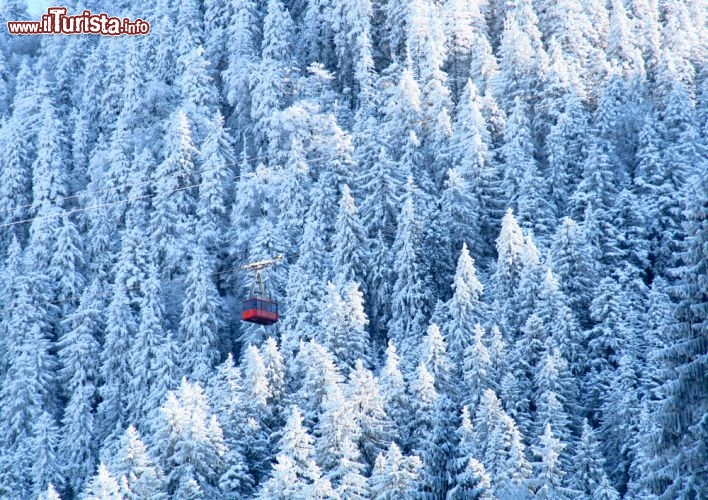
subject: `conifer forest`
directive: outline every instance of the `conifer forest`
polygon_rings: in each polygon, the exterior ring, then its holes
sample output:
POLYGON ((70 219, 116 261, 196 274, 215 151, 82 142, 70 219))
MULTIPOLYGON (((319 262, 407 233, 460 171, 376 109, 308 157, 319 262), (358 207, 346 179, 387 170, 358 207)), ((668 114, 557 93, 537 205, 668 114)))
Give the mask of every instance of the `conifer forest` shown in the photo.
POLYGON ((72 0, 65 4, 70 14, 98 13, 150 22, 150 33, 131 36, 69 35, 10 35, 7 20, 35 20, 23 0, 0 1, 0 500, 333 499, 339 500, 708 499, 708 4, 700 0, 72 0))

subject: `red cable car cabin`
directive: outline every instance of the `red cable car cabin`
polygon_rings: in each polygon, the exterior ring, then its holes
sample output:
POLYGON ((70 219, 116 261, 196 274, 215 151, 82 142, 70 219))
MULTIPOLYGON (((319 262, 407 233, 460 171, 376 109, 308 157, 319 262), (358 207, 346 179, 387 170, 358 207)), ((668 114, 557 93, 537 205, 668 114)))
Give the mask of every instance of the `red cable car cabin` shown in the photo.
POLYGON ((241 320, 262 325, 271 325, 277 322, 279 318, 277 302, 263 298, 251 297, 243 302, 241 320))

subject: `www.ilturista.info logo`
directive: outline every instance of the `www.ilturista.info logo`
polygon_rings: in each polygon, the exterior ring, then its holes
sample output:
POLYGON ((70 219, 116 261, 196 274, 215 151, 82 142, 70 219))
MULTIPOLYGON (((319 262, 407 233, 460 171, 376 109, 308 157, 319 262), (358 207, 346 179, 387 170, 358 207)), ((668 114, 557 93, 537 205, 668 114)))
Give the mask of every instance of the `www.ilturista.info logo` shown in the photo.
POLYGON ((105 13, 95 14, 88 10, 84 10, 81 15, 67 16, 67 7, 49 7, 46 14, 42 15, 41 21, 7 21, 8 32, 13 35, 60 34, 90 34, 111 36, 130 35, 144 35, 150 32, 150 23, 139 18, 132 21, 127 18, 110 17, 105 13))

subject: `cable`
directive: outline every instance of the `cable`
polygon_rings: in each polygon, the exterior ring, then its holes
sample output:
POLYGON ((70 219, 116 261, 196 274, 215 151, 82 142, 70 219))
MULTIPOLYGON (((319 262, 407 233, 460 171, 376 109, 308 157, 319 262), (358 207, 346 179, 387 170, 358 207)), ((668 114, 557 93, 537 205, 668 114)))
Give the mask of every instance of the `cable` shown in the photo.
MULTIPOLYGON (((130 188, 140 186, 148 185, 160 179, 166 178, 179 174, 175 173, 157 177, 135 184, 125 184, 103 188, 91 191, 86 191, 57 198, 57 201, 64 201, 116 190, 123 188, 130 188)), ((226 164, 216 167, 204 168, 190 173, 192 174, 198 174, 224 167, 231 167, 240 165, 279 157, 280 155, 273 154, 257 157, 243 158, 238 161, 226 164)), ((26 204, 7 208, 0 210, 0 214, 11 212, 22 209, 34 207, 34 202, 26 204)), ((337 157, 338 154, 329 155, 303 160, 304 163, 309 163, 326 159, 337 157)), ((435 121, 435 119, 430 119, 426 120, 422 120, 417 124, 421 125, 435 121)), ((15 223, 22 223, 34 220, 34 217, 20 221, 15 221, 15 223)), ((9 224, 0 225, 0 228, 15 224, 11 223, 9 224)), ((240 179, 240 176, 236 176, 235 179, 240 179)))
MULTIPOLYGON (((129 184, 128 183, 110 187, 103 188, 91 191, 84 191, 75 194, 57 198, 57 201, 64 201, 116 190, 123 188, 129 188, 148 185, 160 179, 167 178, 178 174, 174 173, 153 178, 139 183, 129 184)), ((246 163, 250 163, 276 157, 278 155, 267 155, 269 156, 254 157, 241 159, 237 162, 227 163, 221 166, 205 168, 191 172, 191 174, 198 174, 225 167, 232 167, 246 163)), ((0 214, 27 208, 32 208, 35 202, 7 208, 0 210, 0 214)), ((310 159, 302 161, 307 163, 337 156, 335 155, 310 159)), ((237 179, 241 176, 236 176, 237 179)))
MULTIPOLYGON (((81 300, 82 295, 74 295, 66 298, 34 303, 38 306, 47 305, 57 305, 62 303, 81 300)), ((219 271, 212 272, 212 276, 218 276, 236 271, 241 271, 241 266, 238 266, 219 271)), ((13 306, 9 308, 3 308, 1 311, 4 317, 8 313, 10 313, 19 306, 13 306)), ((142 287, 140 284, 124 288, 124 291, 131 291, 138 290, 142 287)), ((96 294, 100 297, 105 297, 112 296, 110 288, 107 288, 104 293, 96 294)), ((289 257, 295 256, 298 254, 291 253, 286 254, 280 254, 289 257)), ((236 257, 242 258, 247 257, 246 255, 241 254, 236 257)), ((111 284, 115 286, 115 283, 111 284)))
MULTIPOLYGON (((153 178, 136 184, 126 184, 98 189, 91 191, 86 191, 58 198, 57 201, 65 201, 98 194, 124 188, 148 185, 167 176, 153 178)), ((222 167, 230 167, 237 166, 242 164, 265 160, 280 156, 273 154, 257 157, 243 158, 236 162, 228 163, 221 166, 222 167)), ((27 208, 32 208, 35 202, 27 204, 1 209, 0 214, 11 212, 27 208)), ((558 94, 554 92, 548 92, 532 96, 535 98, 550 96, 558 97, 558 94)), ((334 157, 338 155, 334 154, 329 156, 304 160, 302 160, 306 163, 334 157)), ((424 125, 424 124, 437 121, 435 118, 424 120, 420 120, 417 125, 424 125)), ((212 168, 205 168, 192 172, 192 174, 198 174, 212 170, 212 168)), ((534 109, 541 108, 546 109, 550 105, 542 106, 535 105, 534 109)), ((524 96, 524 101, 531 101, 530 97, 524 96)), ((15 221, 21 223, 34 219, 27 219, 23 221, 15 221)), ((1 228, 7 225, 0 225, 1 228)), ((212 167, 215 169, 220 167, 212 167)))
MULTIPOLYGON (((165 193, 155 193, 128 198, 114 202, 108 203, 97 204, 86 207, 74 209, 60 213, 33 217, 7 223, 0 224, 0 229, 30 222, 37 220, 42 220, 61 217, 78 213, 86 212, 98 209, 122 204, 154 197, 158 195, 165 194, 169 195, 179 191, 212 184, 217 181, 210 181, 177 188, 165 193)), ((335 157, 339 155, 333 154, 333 155, 303 160, 303 162, 307 163, 335 157)), ((239 180, 241 175, 234 177, 234 180, 239 180)))

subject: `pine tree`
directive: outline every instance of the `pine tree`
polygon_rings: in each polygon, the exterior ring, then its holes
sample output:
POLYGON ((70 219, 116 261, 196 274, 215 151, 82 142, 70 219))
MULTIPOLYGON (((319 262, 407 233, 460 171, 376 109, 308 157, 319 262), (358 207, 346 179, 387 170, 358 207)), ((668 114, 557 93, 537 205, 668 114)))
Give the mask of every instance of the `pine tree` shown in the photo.
POLYGON ((261 355, 265 369, 265 373, 270 393, 270 399, 269 403, 277 409, 275 410, 281 410, 282 401, 285 395, 286 387, 286 368, 284 364, 284 360, 274 337, 270 337, 260 346, 261 355))
MULTIPOLYGON (((17 108, 12 118, 4 121, 0 138, 2 161, 2 168, 1 172, 4 180, 0 190, 0 211, 4 224, 28 218, 28 206, 31 201, 31 169, 30 157, 33 146, 33 136, 27 133, 28 129, 22 126, 22 122, 30 121, 28 116, 21 116, 22 108, 17 108)), ((23 71, 27 68, 23 66, 17 78, 19 84, 26 75, 23 71)))
POLYGON ((605 278, 597 285, 596 296, 591 303, 591 318, 596 324, 589 333, 588 345, 589 353, 587 361, 588 366, 585 381, 586 406, 592 413, 593 418, 596 422, 600 411, 601 395, 605 393, 608 389, 622 352, 622 346, 628 339, 624 337, 626 331, 622 324, 622 309, 624 305, 619 302, 621 295, 621 288, 614 278, 605 278))
POLYGON ((338 77, 341 86, 346 93, 356 96, 362 91, 366 91, 372 76, 373 65, 370 28, 373 12, 372 3, 368 0, 361 0, 354 2, 334 2, 325 10, 333 34, 334 50, 337 56, 338 77))
POLYGON ((678 300, 675 314, 676 322, 672 330, 672 340, 660 358, 672 369, 662 387, 663 399, 659 412, 660 432, 654 455, 660 465, 654 473, 671 479, 668 485, 660 480, 654 481, 653 489, 662 494, 674 495, 699 496, 707 484, 705 475, 700 472, 701 457, 705 451, 706 419, 705 410, 708 397, 704 386, 699 379, 704 372, 707 358, 705 352, 706 297, 705 288, 702 284, 706 265, 701 249, 705 247, 706 225, 706 173, 705 169, 694 178, 690 195, 686 199, 684 230, 687 236, 683 245, 682 259, 684 264, 676 270, 682 281, 672 290, 678 300))
POLYGON ((193 253, 190 268, 185 281, 186 286, 180 325, 181 344, 178 365, 180 370, 192 380, 204 383, 210 375, 213 368, 219 360, 221 348, 225 347, 221 331, 223 322, 221 318, 223 306, 221 298, 212 280, 212 271, 209 259, 205 250, 199 245, 195 245, 193 253))
POLYGON ((251 343, 246 349, 242 362, 244 393, 247 402, 246 405, 249 415, 258 419, 262 419, 268 411, 267 404, 268 400, 272 395, 263 358, 258 348, 251 343))
POLYGON ((493 484, 496 495, 505 495, 524 494, 524 483, 531 473, 531 468, 524 455, 525 449, 521 435, 514 422, 502 408, 499 400, 493 390, 487 389, 484 393, 475 418, 475 424, 479 445, 478 451, 493 484))
POLYGON ((49 483, 47 487, 46 491, 42 492, 38 497, 39 500, 61 500, 61 499, 53 484, 49 483))
POLYGON ((333 283, 329 283, 327 287, 327 296, 323 311, 322 326, 323 344, 339 361, 343 371, 347 372, 354 367, 357 360, 363 360, 366 364, 370 363, 369 337, 365 328, 368 322, 363 305, 363 297, 356 282, 350 282, 345 285, 343 292, 347 295, 343 298, 333 283))
POLYGON ((37 420, 34 426, 33 435, 30 441, 29 453, 32 458, 31 466, 30 464, 34 494, 38 495, 46 490, 53 489, 53 484, 62 485, 62 463, 58 456, 60 434, 55 418, 45 411, 37 420))
POLYGON ((228 214, 227 209, 230 198, 233 180, 233 176, 231 167, 235 159, 232 148, 232 140, 224 126, 224 118, 218 110, 208 125, 208 131, 200 152, 202 163, 201 183, 197 208, 197 214, 200 226, 199 242, 206 248, 212 257, 217 257, 225 253, 221 248, 225 238, 224 231, 228 223, 228 214))
POLYGON ((90 482, 85 493, 85 498, 88 500, 122 500, 123 497, 120 491, 119 485, 115 477, 110 472, 104 464, 100 464, 97 473, 93 477, 90 482))
MULTIPOLYGON (((455 257, 461 245, 469 245, 477 249, 479 245, 475 235, 479 234, 479 222, 476 201, 469 189, 469 181, 463 177, 458 169, 453 168, 448 170, 440 200, 439 233, 436 237, 442 249, 441 254, 441 261, 439 265, 440 282, 454 274, 455 257)), ((447 284, 440 283, 438 287, 444 298, 447 294, 447 284)))
POLYGON ((468 406, 463 406, 461 414, 460 424, 456 432, 458 440, 455 456, 450 462, 448 468, 452 478, 450 490, 447 494, 447 499, 452 500, 468 498, 464 495, 469 495, 473 498, 479 482, 479 488, 488 488, 487 497, 481 494, 481 498, 487 498, 491 493, 489 479, 483 465, 476 459, 477 453, 477 438, 468 406))
POLYGON ((414 377, 411 381, 410 386, 410 403, 411 417, 409 421, 410 448, 417 454, 423 453, 426 440, 432 433, 435 420, 435 404, 439 396, 435 388, 435 380, 424 364, 421 362, 415 371, 414 377))
POLYGON ((607 394, 604 399, 602 421, 599 430, 603 445, 605 456, 612 458, 607 468, 609 471, 608 478, 617 486, 619 491, 625 493, 629 479, 630 468, 635 459, 635 451, 637 447, 640 421, 639 379, 636 370, 637 361, 633 355, 625 354, 620 357, 618 368, 611 383, 607 394))
MULTIPOLYGON (((394 257, 393 267, 396 274, 396 278, 392 292, 392 316, 389 322, 389 338, 400 347, 401 354, 407 366, 414 366, 416 358, 414 348, 423 337, 425 317, 428 309, 428 295, 424 285, 425 279, 422 257, 421 238, 421 222, 415 206, 414 195, 412 189, 408 189, 402 210, 399 216, 398 229, 392 250, 394 257)), ((409 178, 409 185, 413 184, 409 178)))
POLYGON ((508 209, 502 220, 501 230, 496 241, 497 253, 497 263, 495 271, 491 278, 494 300, 494 307, 497 321, 503 333, 509 336, 513 335, 515 328, 519 328, 514 317, 515 311, 509 310, 512 301, 519 284, 524 263, 525 244, 523 233, 517 222, 512 210, 508 209))
POLYGON ((565 217, 556 231, 551 247, 551 256, 553 272, 557 276, 559 289, 563 292, 567 300, 568 307, 575 312, 583 327, 587 327, 589 323, 589 307, 592 299, 593 287, 596 280, 596 269, 592 250, 586 236, 581 228, 571 218, 565 217))
POLYGON ((394 424, 395 433, 401 442, 405 442, 408 436, 407 427, 407 410, 409 404, 405 381, 399 367, 399 357, 394 343, 389 340, 385 355, 385 361, 380 375, 381 391, 384 398, 386 412, 394 424))
POLYGON ((569 487, 581 494, 583 498, 593 498, 593 496, 599 489, 601 485, 607 483, 607 477, 604 470, 605 461, 600 450, 594 430, 585 421, 582 428, 582 435, 576 447, 569 479, 569 487))
MULTIPOLYGON (((227 63, 221 74, 224 88, 224 94, 229 104, 234 107, 232 117, 229 118, 229 123, 233 120, 235 130, 242 130, 245 134, 250 128, 250 111, 251 101, 249 89, 250 85, 250 75, 256 65, 259 36, 256 21, 258 13, 254 0, 240 0, 240 1, 232 3, 226 25, 226 45, 230 48, 225 54, 227 63)), ((236 148, 242 148, 244 144, 236 144, 236 148)))
MULTIPOLYGON (((548 350, 544 357, 537 366, 534 378, 537 430, 543 429, 545 424, 550 423, 553 429, 553 434, 569 447, 574 443, 573 431, 577 428, 576 424, 577 416, 580 412, 577 404, 578 394, 576 381, 569 371, 568 364, 557 348, 548 350)), ((562 452, 561 460, 565 466, 570 462, 566 454, 562 452)))
POLYGON ((29 269, 29 261, 22 266, 27 269, 16 281, 13 288, 13 300, 7 306, 9 310, 6 329, 12 336, 9 353, 7 369, 0 392, 0 412, 3 422, 7 422, 3 442, 5 449, 10 450, 22 449, 32 433, 33 426, 45 411, 51 414, 57 411, 57 386, 56 373, 57 363, 51 327, 47 321, 47 305, 39 300, 38 291, 42 285, 39 277, 29 269))
POLYGON ((241 370, 234 365, 233 357, 229 354, 226 360, 217 367, 216 375, 212 378, 208 393, 209 401, 222 427, 224 436, 224 443, 227 449, 224 459, 224 471, 219 481, 219 489, 226 497, 252 494, 255 482, 250 470, 246 461, 246 453, 252 451, 251 455, 253 459, 254 469, 260 467, 263 443, 260 439, 263 429, 249 423, 256 423, 248 420, 245 406, 243 402, 245 395, 243 391, 241 370))
POLYGON ((353 415, 352 406, 346 400, 341 388, 337 385, 330 385, 323 399, 320 418, 315 429, 317 462, 321 465, 325 477, 330 480, 334 487, 338 487, 347 471, 342 469, 342 462, 349 460, 356 461, 359 457, 358 449, 355 444, 358 440, 361 430, 353 415))
MULTIPOLYGON (((200 45, 190 49, 179 58, 180 73, 177 82, 182 102, 182 108, 189 119, 197 143, 201 143, 205 139, 209 126, 208 121, 215 111, 217 104, 217 90, 209 73, 209 63, 205 56, 204 48, 200 45)), ((186 4, 180 4, 181 8, 186 4)))
POLYGON ((166 497, 163 473, 154 461, 138 431, 131 424, 120 439, 120 447, 118 453, 112 460, 108 469, 117 477, 121 488, 121 493, 127 498, 149 498, 162 499, 166 497))
POLYGON ((460 96, 468 78, 472 78, 476 86, 484 94, 488 85, 497 71, 497 65, 488 36, 488 29, 482 10, 482 2, 461 2, 457 0, 449 0, 442 5, 442 11, 447 51, 445 70, 450 76, 450 85, 453 97, 460 96))
POLYGON ((553 435, 551 424, 547 423, 543 433, 539 440, 539 445, 532 447, 532 451, 541 459, 537 464, 537 471, 536 476, 538 483, 538 488, 535 493, 535 496, 541 498, 571 498, 574 492, 566 490, 562 485, 565 472, 562 467, 559 457, 567 445, 553 435))
POLYGON ((390 500, 409 497, 416 491, 422 463, 419 457, 414 455, 405 457, 396 443, 392 442, 389 447, 386 454, 381 454, 377 457, 376 464, 370 478, 370 483, 372 498, 376 500, 390 500))
POLYGON ((324 347, 313 340, 305 344, 301 344, 300 351, 294 361, 293 378, 300 382, 294 396, 294 400, 303 413, 304 417, 309 421, 314 421, 327 390, 330 385, 338 385, 344 381, 340 371, 335 362, 333 355, 324 347))
POLYGON ((474 323, 483 321, 485 315, 481 298, 484 288, 482 284, 477 277, 473 259, 469 253, 466 243, 463 243, 462 250, 457 264, 457 268, 452 286, 453 290, 453 295, 446 305, 451 319, 450 323, 446 328, 446 338, 449 348, 451 361, 456 370, 461 370, 465 352, 472 341, 472 327, 474 323))
POLYGON ((97 409, 96 435, 99 442, 103 442, 106 437, 112 434, 116 439, 126 424, 128 400, 124 389, 129 386, 132 378, 131 365, 129 354, 131 349, 130 340, 136 334, 138 327, 124 287, 119 283, 112 288, 112 298, 105 311, 105 326, 103 346, 99 357, 100 363, 100 374, 102 382, 98 389, 101 400, 97 409))
POLYGON ((602 51, 603 46, 595 43, 592 37, 595 30, 606 33, 600 25, 594 24, 594 20, 587 11, 585 6, 571 1, 552 2, 540 1, 538 5, 539 17, 539 26, 547 40, 553 39, 557 41, 572 63, 571 70, 578 73, 589 88, 593 83, 599 83, 604 75, 604 55, 602 51))
POLYGON ((64 156, 64 139, 61 135, 61 126, 57 117, 55 106, 51 99, 47 96, 42 102, 40 110, 41 116, 41 123, 37 139, 37 156, 32 166, 32 191, 33 197, 32 210, 36 213, 45 201, 54 206, 63 206, 63 199, 67 194, 67 182, 63 165, 66 160, 64 156))
POLYGON ((491 254, 491 246, 483 244, 487 239, 491 239, 498 219, 502 215, 500 209, 500 189, 498 176, 492 153, 492 138, 483 113, 484 101, 478 94, 476 85, 468 80, 458 102, 455 119, 453 123, 453 133, 449 146, 452 164, 457 166, 460 174, 466 181, 474 195, 477 222, 481 232, 481 237, 469 242, 475 255, 486 260, 491 254))
POLYGON ((425 365, 428 370, 433 376, 436 382, 436 389, 440 392, 448 392, 450 387, 452 368, 447 352, 447 347, 446 342, 439 328, 435 323, 431 323, 427 330, 426 335, 423 340, 421 352, 421 360, 425 365))
POLYGON ((294 252, 300 249, 310 197, 310 191, 312 184, 310 177, 310 167, 307 161, 302 140, 296 137, 292 140, 282 173, 282 178, 279 193, 279 203, 281 207, 280 218, 277 229, 284 244, 287 252, 294 252))
POLYGON ((482 463, 472 457, 468 463, 462 474, 458 476, 456 484, 447 494, 446 500, 470 499, 471 500, 487 500, 493 498, 492 493, 491 483, 482 463))
POLYGON ((364 263, 366 258, 364 252, 366 245, 366 234, 358 216, 358 211, 349 188, 345 183, 343 187, 335 229, 335 233, 332 240, 333 250, 332 267, 336 270, 338 282, 343 284, 349 281, 355 281, 359 283, 365 283, 366 276, 364 263))
POLYGON ((366 228, 370 237, 376 236, 380 232, 386 234, 394 231, 397 223, 397 215, 399 211, 399 198, 402 182, 396 165, 391 158, 391 154, 386 146, 381 145, 376 152, 377 156, 373 161, 371 168, 362 174, 361 189, 365 194, 361 204, 361 216, 362 222, 366 228))
POLYGON ((477 404, 480 400, 484 391, 494 386, 491 375, 491 367, 492 363, 489 352, 483 342, 483 337, 485 333, 480 324, 476 323, 471 333, 472 337, 469 344, 465 349, 461 366, 463 379, 465 383, 467 397, 463 398, 466 403, 477 404))
POLYGON ((364 365, 362 361, 358 360, 354 368, 350 373, 344 392, 346 399, 351 406, 352 412, 351 416, 360 429, 360 433, 357 440, 351 443, 361 450, 362 457, 369 465, 373 465, 378 454, 384 451, 391 440, 393 427, 391 417, 387 414, 385 397, 380 387, 379 380, 364 365))
POLYGON ((420 455, 424 466, 422 470, 418 488, 420 496, 426 498, 443 498, 450 489, 454 483, 449 472, 450 465, 455 457, 455 432, 459 425, 457 415, 458 407, 448 395, 442 394, 436 401, 433 409, 434 423, 431 431, 427 436, 423 444, 420 455))
POLYGON ((503 31, 498 49, 499 67, 499 87, 500 103, 503 109, 507 112, 511 110, 516 99, 533 99, 533 93, 543 80, 548 58, 542 46, 540 33, 536 25, 537 19, 529 0, 522 0, 516 3, 515 8, 508 10, 503 21, 503 31))
MULTIPOLYGON (((505 125, 504 134, 504 142, 499 152, 504 162, 503 169, 504 174, 502 187, 506 197, 503 201, 508 205, 516 205, 519 199, 521 182, 529 171, 534 171, 534 143, 532 139, 528 107, 524 99, 517 97, 514 101, 505 125)), ((524 214, 528 223, 528 217, 535 215, 531 213, 524 214)))
POLYGON ((187 116, 183 111, 178 111, 169 121, 163 162, 159 164, 153 175, 155 195, 152 202, 154 210, 150 222, 151 239, 156 242, 157 259, 159 263, 164 263, 168 276, 177 271, 184 271, 184 259, 188 246, 188 238, 183 237, 190 232, 195 205, 195 194, 192 188, 196 183, 194 160, 196 150, 192 141, 192 134, 187 116))
POLYGON ((103 327, 101 320, 97 295, 99 291, 97 283, 93 283, 83 295, 79 309, 66 320, 70 327, 58 342, 58 356, 62 367, 59 373, 69 401, 64 411, 62 422, 63 430, 59 450, 60 459, 71 491, 78 493, 94 471, 96 452, 93 442, 95 434, 95 410, 99 369, 98 363, 100 346, 97 339, 103 327))
POLYGON ((315 463, 314 456, 315 450, 312 438, 303 424, 303 418, 297 407, 293 406, 291 410, 281 436, 278 447, 279 451, 276 458, 272 477, 262 485, 260 498, 287 498, 293 495, 306 497, 318 489, 325 487, 330 483, 327 479, 323 479, 319 466, 315 463), (286 477, 284 486, 288 489, 281 490, 277 489, 286 477), (285 478, 281 475, 287 471, 285 478))
POLYGON ((75 223, 65 215, 62 219, 62 226, 58 233, 58 237, 49 268, 49 273, 57 288, 57 300, 61 301, 64 314, 68 313, 76 306, 81 295, 80 291, 85 285, 83 254, 83 242, 75 223))
POLYGON ((223 441, 223 432, 217 418, 213 415, 203 390, 198 383, 192 384, 183 379, 179 388, 175 391, 170 391, 160 409, 160 417, 156 424, 155 439, 155 454, 160 457, 160 464, 165 473, 167 493, 179 498, 185 497, 188 491, 199 491, 206 497, 213 497, 218 491, 218 480, 223 467, 223 458, 226 450, 223 441))
POLYGON ((292 50, 292 38, 294 34, 293 20, 281 0, 268 0, 266 8, 266 15, 263 22, 263 36, 261 46, 262 59, 258 65, 258 71, 251 74, 250 85, 251 106, 250 115, 253 124, 254 142, 254 149, 261 154, 268 152, 269 142, 276 140, 275 134, 278 128, 278 112, 283 108, 287 90, 286 81, 292 50))
POLYGON ((165 328, 163 293, 156 268, 151 266, 148 272, 148 276, 141 286, 143 296, 138 327, 135 338, 128 355, 131 377, 127 401, 129 421, 144 423, 147 416, 156 411, 173 382, 175 348, 172 336, 165 328))
MULTIPOLYGON (((382 120, 382 132, 386 134, 386 137, 390 137, 388 150, 394 162, 400 162, 408 144, 414 146, 418 141, 420 136, 421 104, 420 88, 411 69, 407 64, 397 75, 398 79, 396 84, 386 89, 382 98, 385 102, 382 120)), ((400 68, 396 67, 392 68, 394 72, 400 68)), ((404 172, 405 176, 409 172, 404 172)))

